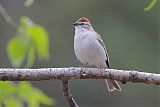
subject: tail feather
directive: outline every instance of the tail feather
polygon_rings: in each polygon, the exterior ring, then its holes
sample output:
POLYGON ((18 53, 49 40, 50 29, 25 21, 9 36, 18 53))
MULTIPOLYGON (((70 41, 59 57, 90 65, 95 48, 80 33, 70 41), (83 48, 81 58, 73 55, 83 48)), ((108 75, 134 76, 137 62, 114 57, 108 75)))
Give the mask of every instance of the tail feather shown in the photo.
POLYGON ((117 91, 121 91, 121 87, 119 85, 116 80, 105 79, 107 87, 109 92, 117 91))

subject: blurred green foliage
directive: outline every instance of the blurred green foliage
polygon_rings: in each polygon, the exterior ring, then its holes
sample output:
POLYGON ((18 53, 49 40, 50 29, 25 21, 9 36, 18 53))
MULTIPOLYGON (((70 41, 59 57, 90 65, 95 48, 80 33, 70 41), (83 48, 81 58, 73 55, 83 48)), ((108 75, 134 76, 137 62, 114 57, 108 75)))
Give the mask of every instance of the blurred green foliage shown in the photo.
POLYGON ((27 62, 26 66, 29 67, 33 66, 35 59, 36 54, 38 55, 38 59, 41 60, 43 59, 48 60, 49 58, 49 47, 48 34, 46 30, 41 26, 33 23, 28 17, 22 16, 20 19, 20 23, 18 29, 17 35, 11 39, 10 40, 8 43, 7 48, 7 52, 12 65, 12 66, 17 67, 18 67, 22 66, 25 60, 25 59, 27 55, 27 62))
POLYGON ((33 4, 34 0, 25 0, 24 5, 27 7, 31 6, 33 4))
POLYGON ((40 104, 51 105, 53 105, 55 103, 54 100, 45 95, 43 92, 38 89, 34 88, 29 82, 21 82, 18 84, 13 83, 15 82, 4 81, 0 81, 0 107, 3 107, 3 105, 6 107, 23 107, 25 103, 26 105, 27 103, 28 107, 39 107, 40 104))
MULTIPOLYGON (((34 63, 36 54, 38 55, 38 59, 41 60, 43 59, 48 60, 49 58, 49 47, 48 34, 46 30, 41 26, 33 23, 28 17, 22 16, 20 19, 20 23, 17 31, 17 35, 16 36, 9 40, 7 47, 7 52, 12 65, 12 66, 17 67, 18 67, 22 66, 26 58, 27 62, 26 66, 28 67, 32 67, 34 63)), ((51 105, 55 104, 54 103, 54 100, 53 100, 47 96, 42 92, 40 90, 33 87, 32 86, 29 82, 20 82, 18 85, 13 82, 6 82, 0 81, 0 107, 4 105, 6 107, 23 107, 25 103, 26 105, 27 103, 28 107, 39 107, 40 104, 51 105)))
POLYGON ((152 0, 152 2, 145 8, 144 9, 145 11, 149 11, 150 10, 154 7, 157 2, 158 4, 158 0, 152 0))

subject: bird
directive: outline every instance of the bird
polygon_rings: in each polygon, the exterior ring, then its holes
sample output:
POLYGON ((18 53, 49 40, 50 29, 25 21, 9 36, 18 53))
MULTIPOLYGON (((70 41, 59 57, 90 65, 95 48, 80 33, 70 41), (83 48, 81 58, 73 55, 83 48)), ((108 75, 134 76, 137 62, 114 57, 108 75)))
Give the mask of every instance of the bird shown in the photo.
MULTIPOLYGON (((75 29, 74 42, 74 51, 77 58, 82 64, 87 65, 94 65, 99 68, 110 68, 109 57, 107 53, 107 50, 103 41, 100 35, 95 31, 90 22, 88 18, 84 17, 79 18, 77 21, 73 23, 75 29)), ((116 80, 106 79, 105 80, 106 84, 109 92, 117 91, 121 91, 121 88, 116 80)))

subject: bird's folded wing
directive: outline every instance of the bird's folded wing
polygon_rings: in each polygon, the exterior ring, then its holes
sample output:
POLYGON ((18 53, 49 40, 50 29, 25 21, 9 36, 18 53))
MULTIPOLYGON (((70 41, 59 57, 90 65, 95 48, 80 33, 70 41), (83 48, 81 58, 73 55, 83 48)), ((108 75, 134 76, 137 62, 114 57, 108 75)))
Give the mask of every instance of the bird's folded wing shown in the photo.
POLYGON ((104 43, 100 35, 97 33, 97 40, 104 49, 106 53, 107 60, 106 61, 107 67, 110 68, 109 60, 109 56, 108 56, 106 48, 104 43))

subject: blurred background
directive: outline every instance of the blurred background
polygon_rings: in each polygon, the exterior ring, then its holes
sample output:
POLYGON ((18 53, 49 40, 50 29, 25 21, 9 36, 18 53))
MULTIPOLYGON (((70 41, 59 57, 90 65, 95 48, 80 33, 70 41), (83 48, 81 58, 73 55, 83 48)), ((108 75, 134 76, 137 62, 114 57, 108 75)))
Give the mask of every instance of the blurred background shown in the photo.
MULTIPOLYGON (((140 71, 149 72, 160 73, 159 52, 160 52, 159 43, 159 33, 160 29, 159 24, 160 16, 160 11, 159 4, 157 4, 149 11, 145 13, 144 9, 152 0, 82 0, 35 0, 32 6, 26 8, 24 5, 24 1, 20 0, 0 0, 0 2, 6 9, 18 25, 20 16, 27 16, 31 18, 34 22, 41 25, 48 31, 49 35, 49 39, 50 61, 36 61, 33 68, 62 67, 75 67, 80 65, 75 56, 73 48, 74 28, 73 23, 81 17, 86 17, 90 19, 91 23, 96 30, 102 37, 106 45, 110 58, 111 68, 119 69, 136 70, 140 71)), ((80 107, 160 107, 160 90, 159 86, 154 85, 140 84, 127 83, 126 85, 120 84, 122 87, 122 92, 117 92, 109 93, 106 88, 104 80, 71 80, 70 85, 71 92, 80 107)), ((49 96, 54 98, 56 101, 56 105, 53 107, 69 107, 65 100, 62 93, 61 85, 61 81, 55 80, 50 81, 36 81, 32 82, 34 86, 40 89, 49 96)), ((8 67, 12 67, 6 51, 7 42, 16 34, 6 25, 7 24, 0 19, 0 68, 8 67)), ((41 105, 41 107, 48 107, 50 106, 41 105)))

